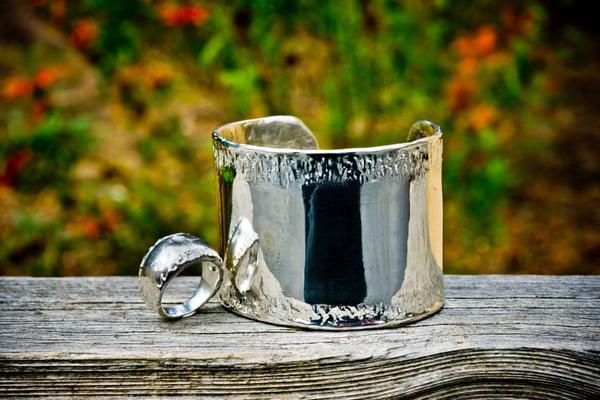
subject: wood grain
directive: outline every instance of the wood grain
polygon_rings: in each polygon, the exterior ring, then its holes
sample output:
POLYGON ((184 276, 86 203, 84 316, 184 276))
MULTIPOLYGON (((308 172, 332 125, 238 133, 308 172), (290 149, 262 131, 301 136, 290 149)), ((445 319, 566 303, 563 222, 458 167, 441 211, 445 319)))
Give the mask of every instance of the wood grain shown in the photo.
MULTIPOLYGON (((600 398, 600 276, 545 277, 541 276, 446 276, 446 305, 440 313, 417 323, 396 329, 350 332, 312 332, 263 324, 228 313, 214 300, 200 314, 174 322, 165 322, 141 303, 136 290, 136 277, 90 278, 0 278, 0 397, 135 396, 186 396, 256 398, 357 398, 479 399, 502 398, 561 399, 600 398)), ((193 284, 189 278, 182 278, 182 285, 191 288, 193 284)))

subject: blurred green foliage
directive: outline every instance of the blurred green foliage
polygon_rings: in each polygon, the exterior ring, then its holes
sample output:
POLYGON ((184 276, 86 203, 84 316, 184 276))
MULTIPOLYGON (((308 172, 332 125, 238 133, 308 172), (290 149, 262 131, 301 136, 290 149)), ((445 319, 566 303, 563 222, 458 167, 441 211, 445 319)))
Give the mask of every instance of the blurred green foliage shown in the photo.
MULTIPOLYGON (((551 166, 558 134, 571 126, 575 110, 562 91, 569 67, 578 63, 576 48, 590 46, 582 32, 565 22, 557 40, 550 18, 570 6, 568 1, 549 8, 537 1, 511 2, 329 1, 239 0, 227 2, 100 0, 77 2, 38 0, 31 3, 5 3, 5 12, 19 6, 32 18, 14 22, 14 32, 1 44, 0 71, 7 72, 2 82, 0 145, 0 266, 4 273, 51 275, 135 273, 141 256, 157 237, 176 231, 189 231, 217 244, 215 193, 209 132, 220 124, 238 119, 275 114, 295 114, 315 131, 322 147, 370 146, 401 141, 414 121, 427 118, 442 126, 445 133, 444 189, 445 199, 445 266, 449 272, 589 272, 600 242, 596 227, 586 228, 581 235, 559 241, 550 234, 538 239, 539 251, 525 241, 539 232, 530 214, 552 212, 556 204, 550 199, 540 207, 540 194, 552 185, 534 185, 541 175, 531 168, 531 159, 551 166), (34 22, 53 34, 24 34, 34 22), (584 248, 573 252, 573 243, 584 241, 584 248)), ((576 230, 576 215, 554 224, 576 230)), ((597 186, 591 186, 586 206, 597 200, 597 186)))

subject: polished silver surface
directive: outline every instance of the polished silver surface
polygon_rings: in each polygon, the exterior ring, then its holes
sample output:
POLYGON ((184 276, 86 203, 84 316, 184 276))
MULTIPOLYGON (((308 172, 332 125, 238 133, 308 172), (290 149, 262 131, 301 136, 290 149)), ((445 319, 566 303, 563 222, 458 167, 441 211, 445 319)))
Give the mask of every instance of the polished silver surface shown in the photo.
POLYGON ((233 230, 228 242, 225 259, 226 263, 226 267, 229 272, 236 289, 238 293, 245 294, 250 290, 255 278, 259 261, 258 259, 260 248, 258 236, 254 231, 249 221, 242 217, 233 230))
MULTIPOLYGON (((271 323, 312 329, 347 330, 397 326, 426 317, 440 309, 444 301, 442 263, 442 188, 441 183, 442 133, 439 127, 427 121, 418 121, 409 132, 409 142, 379 147, 336 150, 319 150, 313 134, 299 119, 289 116, 276 116, 232 123, 216 129, 212 134, 219 193, 221 254, 224 258, 221 302, 231 311, 250 318, 271 323)), ((160 305, 161 287, 186 261, 174 261, 191 248, 185 243, 196 239, 187 235, 183 242, 159 241, 143 261, 140 271, 140 291, 147 302, 166 317, 186 315, 205 302, 216 289, 211 285, 196 299, 176 310, 165 310, 160 305), (152 256, 157 251, 162 257, 152 256)), ((194 261, 204 257, 220 272, 220 258, 200 241, 194 245, 194 261)))
POLYGON ((316 141, 307 127, 294 117, 271 117, 233 123, 214 130, 213 140, 219 188, 220 209, 221 247, 227 265, 221 297, 223 304, 230 310, 247 317, 271 323, 317 329, 359 329, 394 326, 420 319, 440 309, 443 304, 442 260, 442 189, 441 185, 442 135, 440 128, 423 120, 411 133, 414 141, 389 146, 341 150, 318 150, 316 141), (247 252, 251 242, 256 248, 256 238, 260 245, 253 251, 247 252), (229 260, 232 249, 242 256, 229 260))
POLYGON ((151 247, 140 264, 138 285, 140 295, 145 302, 165 319, 175 319, 192 315, 207 301, 214 295, 221 285, 222 278, 221 259, 219 255, 198 238, 186 233, 177 233, 160 239, 151 247), (190 298, 181 304, 173 306, 166 306, 162 304, 162 298, 169 283, 178 275, 188 267, 198 263, 202 264, 201 282, 190 298))

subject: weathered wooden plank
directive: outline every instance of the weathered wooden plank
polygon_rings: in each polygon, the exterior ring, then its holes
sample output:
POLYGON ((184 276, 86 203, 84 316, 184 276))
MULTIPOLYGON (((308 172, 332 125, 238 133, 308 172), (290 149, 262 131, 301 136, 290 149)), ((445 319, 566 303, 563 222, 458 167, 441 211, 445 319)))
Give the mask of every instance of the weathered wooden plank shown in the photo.
MULTIPOLYGON (((187 319, 166 323, 142 304, 136 292, 136 279, 132 277, 88 278, 0 278, 0 396, 89 396, 96 395, 233 396, 243 398, 379 398, 400 397, 409 398, 600 398, 600 277, 582 276, 559 277, 535 276, 448 276, 446 280, 446 305, 441 312, 428 319, 397 329, 350 332, 322 332, 302 331, 255 322, 226 312, 214 300, 199 314, 187 319)), ((192 279, 182 278, 182 288, 192 288, 192 279)))

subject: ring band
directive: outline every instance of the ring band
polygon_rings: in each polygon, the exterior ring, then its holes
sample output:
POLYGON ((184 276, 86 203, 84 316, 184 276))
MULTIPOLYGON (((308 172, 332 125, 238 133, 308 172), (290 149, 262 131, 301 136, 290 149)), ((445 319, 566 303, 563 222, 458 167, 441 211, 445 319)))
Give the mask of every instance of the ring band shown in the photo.
POLYGON ((197 237, 186 233, 177 233, 162 238, 155 243, 148 251, 141 262, 139 272, 139 291, 142 298, 150 307, 157 311, 164 319, 175 319, 189 316, 193 314, 215 294, 219 288, 222 280, 222 260, 218 254, 197 237), (202 263, 201 282, 189 299, 181 304, 173 306, 164 306, 161 301, 166 288, 173 279, 190 266, 197 263, 202 263))

